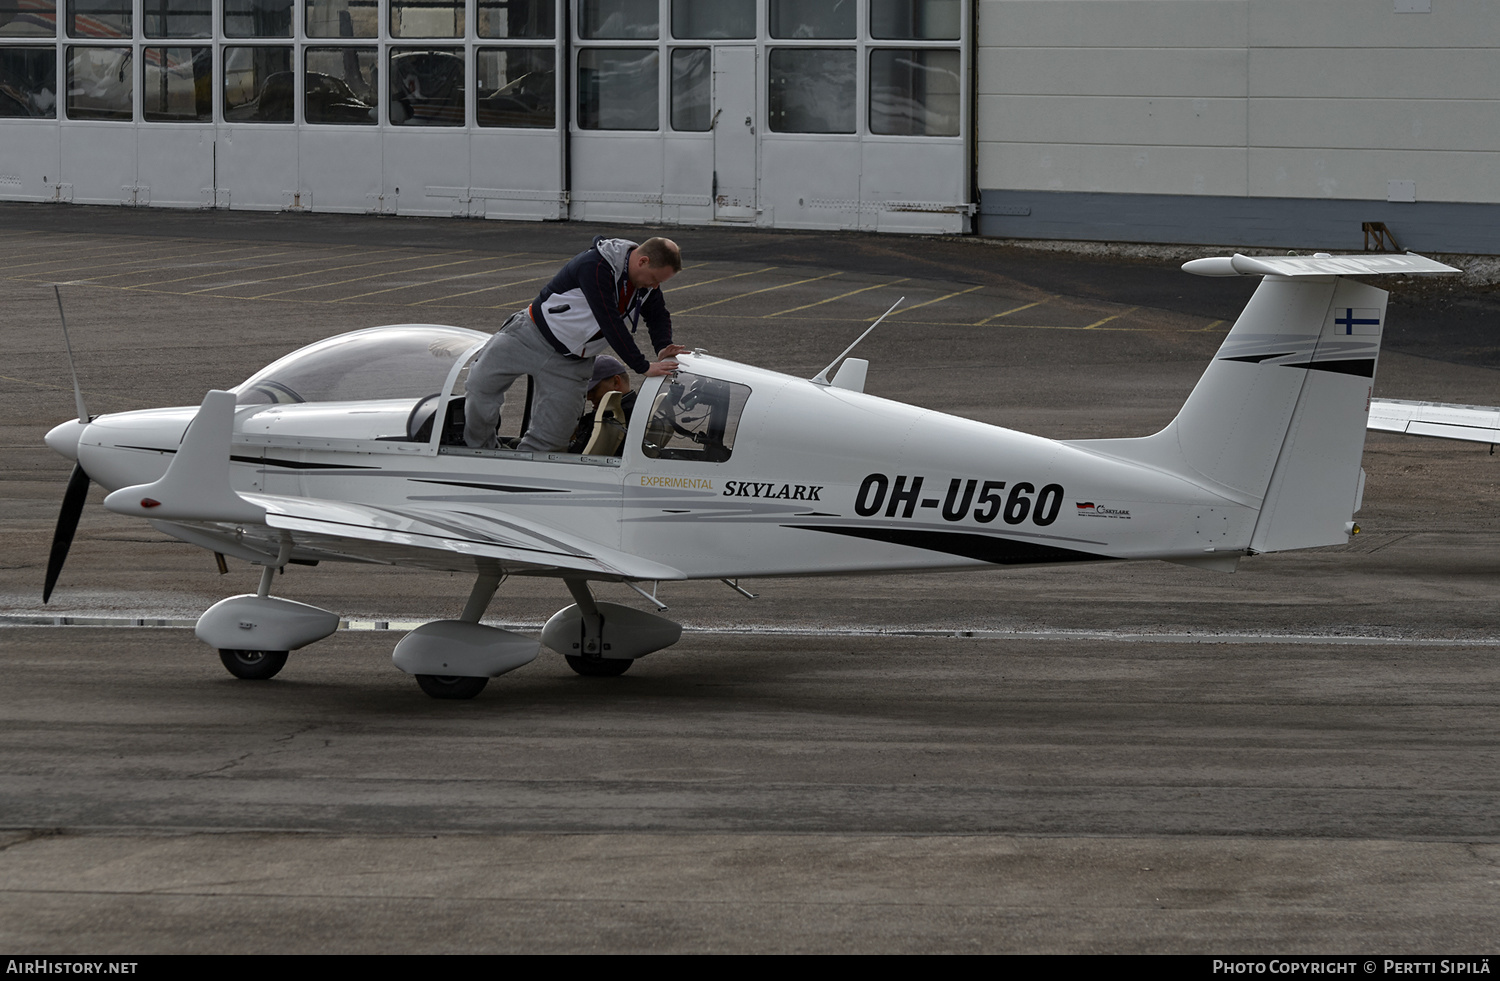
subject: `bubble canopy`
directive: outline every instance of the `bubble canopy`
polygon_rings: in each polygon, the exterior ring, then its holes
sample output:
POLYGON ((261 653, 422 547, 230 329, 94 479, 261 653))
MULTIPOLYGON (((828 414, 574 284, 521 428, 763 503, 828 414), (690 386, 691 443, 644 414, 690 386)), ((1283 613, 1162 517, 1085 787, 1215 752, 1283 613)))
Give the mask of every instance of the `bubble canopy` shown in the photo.
POLYGON ((240 405, 412 398, 419 399, 440 391, 456 361, 467 351, 489 339, 490 334, 470 329, 436 324, 409 324, 371 328, 342 334, 308 345, 272 363, 233 389, 240 405))

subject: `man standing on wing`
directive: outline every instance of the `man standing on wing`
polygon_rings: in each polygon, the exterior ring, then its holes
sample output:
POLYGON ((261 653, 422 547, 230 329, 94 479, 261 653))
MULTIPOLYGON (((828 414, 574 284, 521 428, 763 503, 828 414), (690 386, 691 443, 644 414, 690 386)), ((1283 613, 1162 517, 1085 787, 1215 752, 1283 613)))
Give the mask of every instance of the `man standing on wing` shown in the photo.
POLYGON ((607 239, 597 236, 591 249, 574 257, 557 273, 528 308, 510 317, 479 353, 466 382, 465 441, 469 447, 493 447, 506 391, 520 375, 531 375, 534 385, 530 425, 517 448, 539 452, 559 452, 567 446, 598 355, 611 348, 627 366, 647 377, 666 375, 678 368, 674 356, 689 349, 672 342, 671 321, 659 288, 681 268, 680 250, 672 240, 656 237, 638 245, 625 239, 607 239), (648 362, 631 337, 644 317, 658 361, 648 362))

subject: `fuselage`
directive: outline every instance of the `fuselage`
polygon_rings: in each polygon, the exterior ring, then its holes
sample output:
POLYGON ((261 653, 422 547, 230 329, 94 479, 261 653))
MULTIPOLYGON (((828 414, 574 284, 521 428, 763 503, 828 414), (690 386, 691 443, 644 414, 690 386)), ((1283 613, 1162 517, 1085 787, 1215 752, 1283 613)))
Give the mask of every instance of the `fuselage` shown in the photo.
MULTIPOLYGON (((623 444, 615 455, 538 454, 443 445, 440 433, 412 433, 419 400, 405 397, 240 405, 230 453, 231 485, 236 491, 378 506, 443 510, 456 528, 508 514, 681 570, 688 578, 805 575, 1157 558, 1186 562, 1242 553, 1257 513, 1182 476, 1063 443, 711 357, 688 354, 675 378, 645 380, 623 444)), ((48 445, 76 458, 92 479, 110 490, 160 479, 198 409, 185 407, 112 414, 55 428, 48 445)), ((158 524, 164 531, 224 552, 273 539, 272 529, 211 523, 158 524)), ((349 557, 299 545, 295 555, 313 560, 349 557)), ((460 557, 435 557, 428 567, 467 569, 460 557)), ((446 397, 435 408, 436 419, 445 419, 446 397)))

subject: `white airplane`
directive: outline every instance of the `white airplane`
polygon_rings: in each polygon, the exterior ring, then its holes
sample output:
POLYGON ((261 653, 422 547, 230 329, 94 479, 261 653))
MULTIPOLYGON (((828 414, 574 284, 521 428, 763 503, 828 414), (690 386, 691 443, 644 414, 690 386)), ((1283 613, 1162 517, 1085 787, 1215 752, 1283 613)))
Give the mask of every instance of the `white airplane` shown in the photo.
POLYGON ((1500 441, 1500 407, 1480 406, 1403 400, 1373 399, 1368 424, 1370 430, 1434 437, 1490 444, 1492 454, 1494 445, 1500 441))
POLYGON ((867 362, 842 355, 810 381, 698 353, 683 355, 679 372, 644 381, 629 429, 601 424, 585 454, 476 450, 459 445, 465 373, 487 334, 443 325, 401 325, 342 334, 293 352, 229 391, 209 391, 201 405, 88 416, 78 396, 79 419, 53 428, 46 443, 76 463, 62 509, 43 596, 51 596, 91 480, 111 489, 104 506, 192 544, 263 567, 259 592, 223 599, 202 615, 195 630, 238 678, 269 679, 294 651, 334 632, 336 613, 269 595, 275 571, 289 563, 353 561, 469 573, 476 579, 461 618, 422 624, 397 643, 392 660, 434 698, 473 698, 490 679, 532 661, 545 643, 582 675, 619 675, 636 659, 677 642, 682 627, 654 614, 595 600, 588 583, 720 579, 737 589, 740 577, 801 576, 1149 559, 1232 572, 1245 555, 1345 543, 1364 489, 1361 453, 1388 294, 1350 276, 1457 273, 1420 255, 1201 258, 1183 266, 1191 274, 1265 277, 1173 423, 1144 438, 1054 441, 864 394, 867 362), (560 577, 576 602, 551 617, 538 639, 480 624, 500 581, 511 575, 560 577))

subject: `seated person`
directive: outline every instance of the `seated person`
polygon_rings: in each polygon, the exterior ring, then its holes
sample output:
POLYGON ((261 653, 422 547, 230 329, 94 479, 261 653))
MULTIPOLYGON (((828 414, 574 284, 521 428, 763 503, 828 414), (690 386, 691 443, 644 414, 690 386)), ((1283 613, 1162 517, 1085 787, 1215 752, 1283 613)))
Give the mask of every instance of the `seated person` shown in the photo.
POLYGON ((603 399, 611 392, 622 392, 621 407, 627 424, 638 394, 632 390, 627 368, 620 360, 608 355, 596 356, 587 394, 591 408, 580 416, 567 452, 582 453, 587 446, 593 433, 596 412, 603 399))

